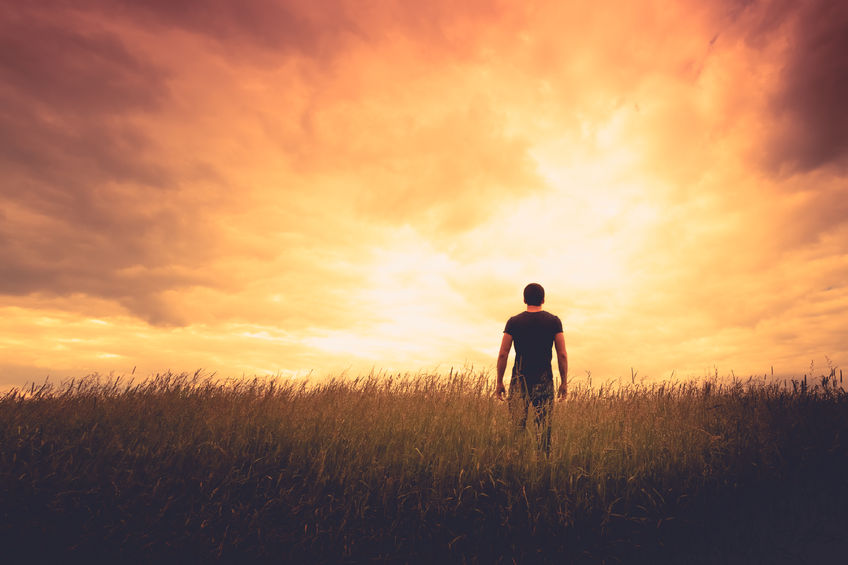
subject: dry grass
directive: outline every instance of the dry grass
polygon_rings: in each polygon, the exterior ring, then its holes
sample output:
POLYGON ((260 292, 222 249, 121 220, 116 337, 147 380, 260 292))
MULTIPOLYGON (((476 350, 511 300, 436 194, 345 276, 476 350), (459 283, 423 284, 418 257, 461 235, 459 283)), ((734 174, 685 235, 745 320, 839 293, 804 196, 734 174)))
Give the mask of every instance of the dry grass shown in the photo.
POLYGON ((556 404, 551 457, 540 455, 526 435, 515 434, 486 374, 463 372, 446 376, 372 376, 315 383, 287 380, 218 381, 199 375, 164 375, 139 383, 91 378, 7 393, 0 402, 0 542, 22 558, 120 559, 126 561, 172 561, 363 562, 375 559, 421 562, 642 562, 756 562, 758 556, 779 557, 785 545, 826 519, 839 519, 848 494, 842 480, 848 470, 848 397, 830 374, 811 386, 795 383, 701 381, 600 388, 574 387, 567 402, 556 404))

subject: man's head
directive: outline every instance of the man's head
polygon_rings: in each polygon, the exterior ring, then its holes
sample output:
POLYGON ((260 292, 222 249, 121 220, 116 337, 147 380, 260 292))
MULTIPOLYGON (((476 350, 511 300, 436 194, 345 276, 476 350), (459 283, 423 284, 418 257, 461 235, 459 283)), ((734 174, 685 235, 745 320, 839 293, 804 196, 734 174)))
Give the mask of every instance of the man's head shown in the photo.
POLYGON ((530 306, 541 306, 544 302, 545 292, 542 286, 536 283, 531 283, 526 286, 524 290, 524 303, 530 306))

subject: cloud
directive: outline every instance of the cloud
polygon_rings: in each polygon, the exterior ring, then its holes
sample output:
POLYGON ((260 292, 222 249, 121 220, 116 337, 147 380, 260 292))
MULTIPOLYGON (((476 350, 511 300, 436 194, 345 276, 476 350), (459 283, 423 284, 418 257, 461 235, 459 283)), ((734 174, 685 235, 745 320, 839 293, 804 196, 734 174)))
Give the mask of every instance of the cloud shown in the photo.
MULTIPOLYGON (((835 2, 601 3, 557 2, 386 3, 265 1, 243 3, 85 0, 5 6, 0 27, 0 166, 0 295, 22 309, 6 327, 30 327, 29 364, 65 333, 38 325, 47 312, 87 335, 78 357, 102 368, 112 354, 133 358, 133 335, 145 341, 144 354, 162 360, 155 348, 189 363, 209 358, 222 366, 297 369, 370 357, 378 364, 490 362, 505 319, 521 307, 520 290, 531 279, 546 284, 552 308, 567 322, 575 370, 626 374, 631 364, 658 375, 665 367, 708 366, 715 360, 758 366, 746 349, 780 356, 791 346, 806 357, 816 339, 838 352, 831 320, 844 306, 845 167, 844 50, 845 9, 835 2), (112 325, 85 325, 93 317, 112 325)), ((74 346, 69 345, 55 361, 74 367, 74 346)))
MULTIPOLYGON (((776 57, 774 68, 775 82, 772 86, 764 110, 769 120, 761 163, 770 173, 782 176, 807 172, 825 166, 832 166, 844 172, 848 150, 848 113, 843 102, 848 96, 848 69, 844 54, 848 46, 848 8, 841 2, 830 0, 814 0, 802 3, 781 1, 729 2, 730 34, 744 38, 747 44, 763 57, 776 57)), ((760 66, 768 65, 768 61, 760 60, 760 66)))
POLYGON ((0 225, 2 275, 0 292, 17 295, 39 292, 55 295, 89 294, 113 298, 156 323, 175 321, 161 309, 147 312, 133 305, 157 303, 162 292, 197 281, 184 263, 178 266, 168 260, 178 246, 158 246, 169 234, 183 237, 180 219, 184 214, 174 196, 174 188, 188 180, 203 178, 197 173, 176 170, 154 156, 155 143, 136 122, 168 103, 167 72, 136 54, 118 35, 89 26, 74 27, 81 21, 46 18, 28 8, 14 9, 0 29, 3 57, 0 73, 5 86, 0 93, 0 153, 5 176, 0 192, 5 212, 0 225), (146 276, 144 270, 127 273, 139 264, 146 264, 155 275, 146 276))
POLYGON ((820 1, 803 3, 792 33, 791 46, 782 75, 783 88, 773 97, 772 106, 783 126, 780 137, 773 142, 775 155, 771 165, 775 170, 784 167, 792 171, 806 172, 827 165, 839 166, 844 173, 848 161, 848 110, 844 101, 848 98, 848 63, 844 54, 848 51, 848 7, 844 2, 820 1))
MULTIPOLYGON (((464 18, 497 18, 497 10, 463 12, 436 5, 420 12, 395 7, 372 14, 341 3, 256 2, 235 10, 228 4, 82 2, 71 10, 61 3, 52 12, 30 7, 11 7, 1 36, 6 56, 0 69, 7 87, 0 94, 5 107, 0 124, 7 177, 1 196, 7 213, 0 231, 4 277, 0 290, 8 294, 85 295, 109 298, 152 324, 178 325, 204 319, 206 309, 175 294, 247 295, 255 278, 275 281, 289 297, 308 296, 316 283, 333 295, 351 281, 342 271, 327 271, 322 255, 363 255, 371 243, 361 222, 410 222, 448 231, 460 230, 484 219, 489 203, 508 193, 517 195, 539 186, 526 155, 527 141, 505 131, 503 117, 462 92, 462 70, 457 70, 456 106, 445 106, 431 52, 419 50, 436 36, 465 53, 464 18), (369 45, 384 46, 390 35, 398 40, 402 54, 422 61, 416 72, 394 59, 385 65, 369 45), (293 246, 288 234, 311 234, 298 244, 315 248, 314 259, 293 246), (262 224, 264 233, 246 245, 243 234, 262 224), (328 66, 336 57, 347 57, 351 66, 328 66), (322 236, 320 226, 330 226, 337 237, 322 236), (285 66, 299 57, 307 57, 302 66, 285 66), (267 245, 281 243, 270 256, 267 245), (363 82, 363 72, 371 74, 372 82, 363 82)), ((247 300, 228 300, 230 315, 253 310, 247 300)))
POLYGON ((18 14, 5 20, 0 29, 0 43, 3 52, 0 69, 4 87, 0 94, 3 106, 0 122, 2 144, 0 148, 4 169, 16 186, 5 183, 4 197, 13 197, 49 212, 67 208, 74 197, 91 185, 111 181, 131 181, 149 185, 166 185, 171 178, 160 164, 142 159, 153 143, 137 128, 132 126, 131 116, 152 112, 163 105, 167 97, 166 72, 132 54, 120 38, 110 33, 72 29, 53 22, 18 14))
MULTIPOLYGON (((507 2, 482 0, 457 4, 443 0, 414 5, 389 1, 363 4, 350 0, 324 0, 317 2, 302 0, 252 0, 235 5, 225 0, 192 0, 176 3, 160 0, 133 2, 122 0, 82 0, 73 4, 73 11, 93 15, 102 20, 132 21, 145 28, 154 28, 158 33, 179 30, 202 38, 216 54, 234 56, 247 65, 273 65, 288 57, 302 57, 319 66, 320 72, 332 72, 330 65, 350 48, 360 44, 386 45, 403 37, 426 44, 426 57, 473 58, 480 56, 480 43, 488 39, 492 30, 499 32, 505 22, 521 19, 524 13, 507 2)), ((58 11, 67 10, 66 3, 59 1, 50 1, 43 5, 58 11)))
POLYGON ((528 154, 529 140, 509 136, 504 130, 503 120, 482 101, 475 100, 457 108, 449 108, 441 115, 419 125, 405 128, 376 117, 356 120, 352 128, 359 132, 343 136, 343 142, 357 146, 360 142, 373 146, 348 156, 350 160, 342 166, 342 179, 350 191, 355 211, 375 221, 385 221, 390 218, 448 233, 460 232, 484 220, 502 198, 515 198, 543 189, 543 185, 528 154))

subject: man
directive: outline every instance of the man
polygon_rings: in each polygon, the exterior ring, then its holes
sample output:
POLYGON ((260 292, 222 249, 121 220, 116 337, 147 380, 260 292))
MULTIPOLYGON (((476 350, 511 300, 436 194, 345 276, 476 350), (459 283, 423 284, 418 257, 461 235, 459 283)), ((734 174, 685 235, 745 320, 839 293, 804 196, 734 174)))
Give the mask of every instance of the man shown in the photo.
POLYGON ((496 396, 501 400, 506 391, 503 380, 511 347, 515 346, 516 353, 511 377, 508 400, 509 411, 514 423, 519 430, 525 429, 529 406, 533 407, 534 421, 537 427, 537 446, 548 455, 550 451, 551 423, 554 395, 553 375, 551 366, 552 348, 555 344, 561 383, 558 390, 560 398, 565 398, 567 391, 567 358, 562 325, 558 317, 543 310, 544 290, 540 284, 532 283, 524 288, 525 311, 509 319, 506 324, 497 361, 497 377, 496 396))

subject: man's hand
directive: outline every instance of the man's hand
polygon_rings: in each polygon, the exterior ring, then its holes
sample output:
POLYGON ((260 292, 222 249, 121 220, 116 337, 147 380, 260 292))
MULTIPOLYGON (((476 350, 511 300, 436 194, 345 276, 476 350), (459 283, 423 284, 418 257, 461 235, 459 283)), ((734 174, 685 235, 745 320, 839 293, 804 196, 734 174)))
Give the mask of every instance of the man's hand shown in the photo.
POLYGON ((502 340, 497 360, 497 384, 495 393, 495 397, 499 400, 504 400, 505 387, 503 381, 509 354, 513 342, 512 337, 509 333, 503 333, 502 340))
POLYGON ((565 400, 567 397, 567 386, 568 364, 567 354, 564 339, 564 334, 560 332, 555 335, 555 339, 554 341, 557 354, 558 368, 561 380, 561 383, 558 390, 558 396, 559 400, 565 400))

